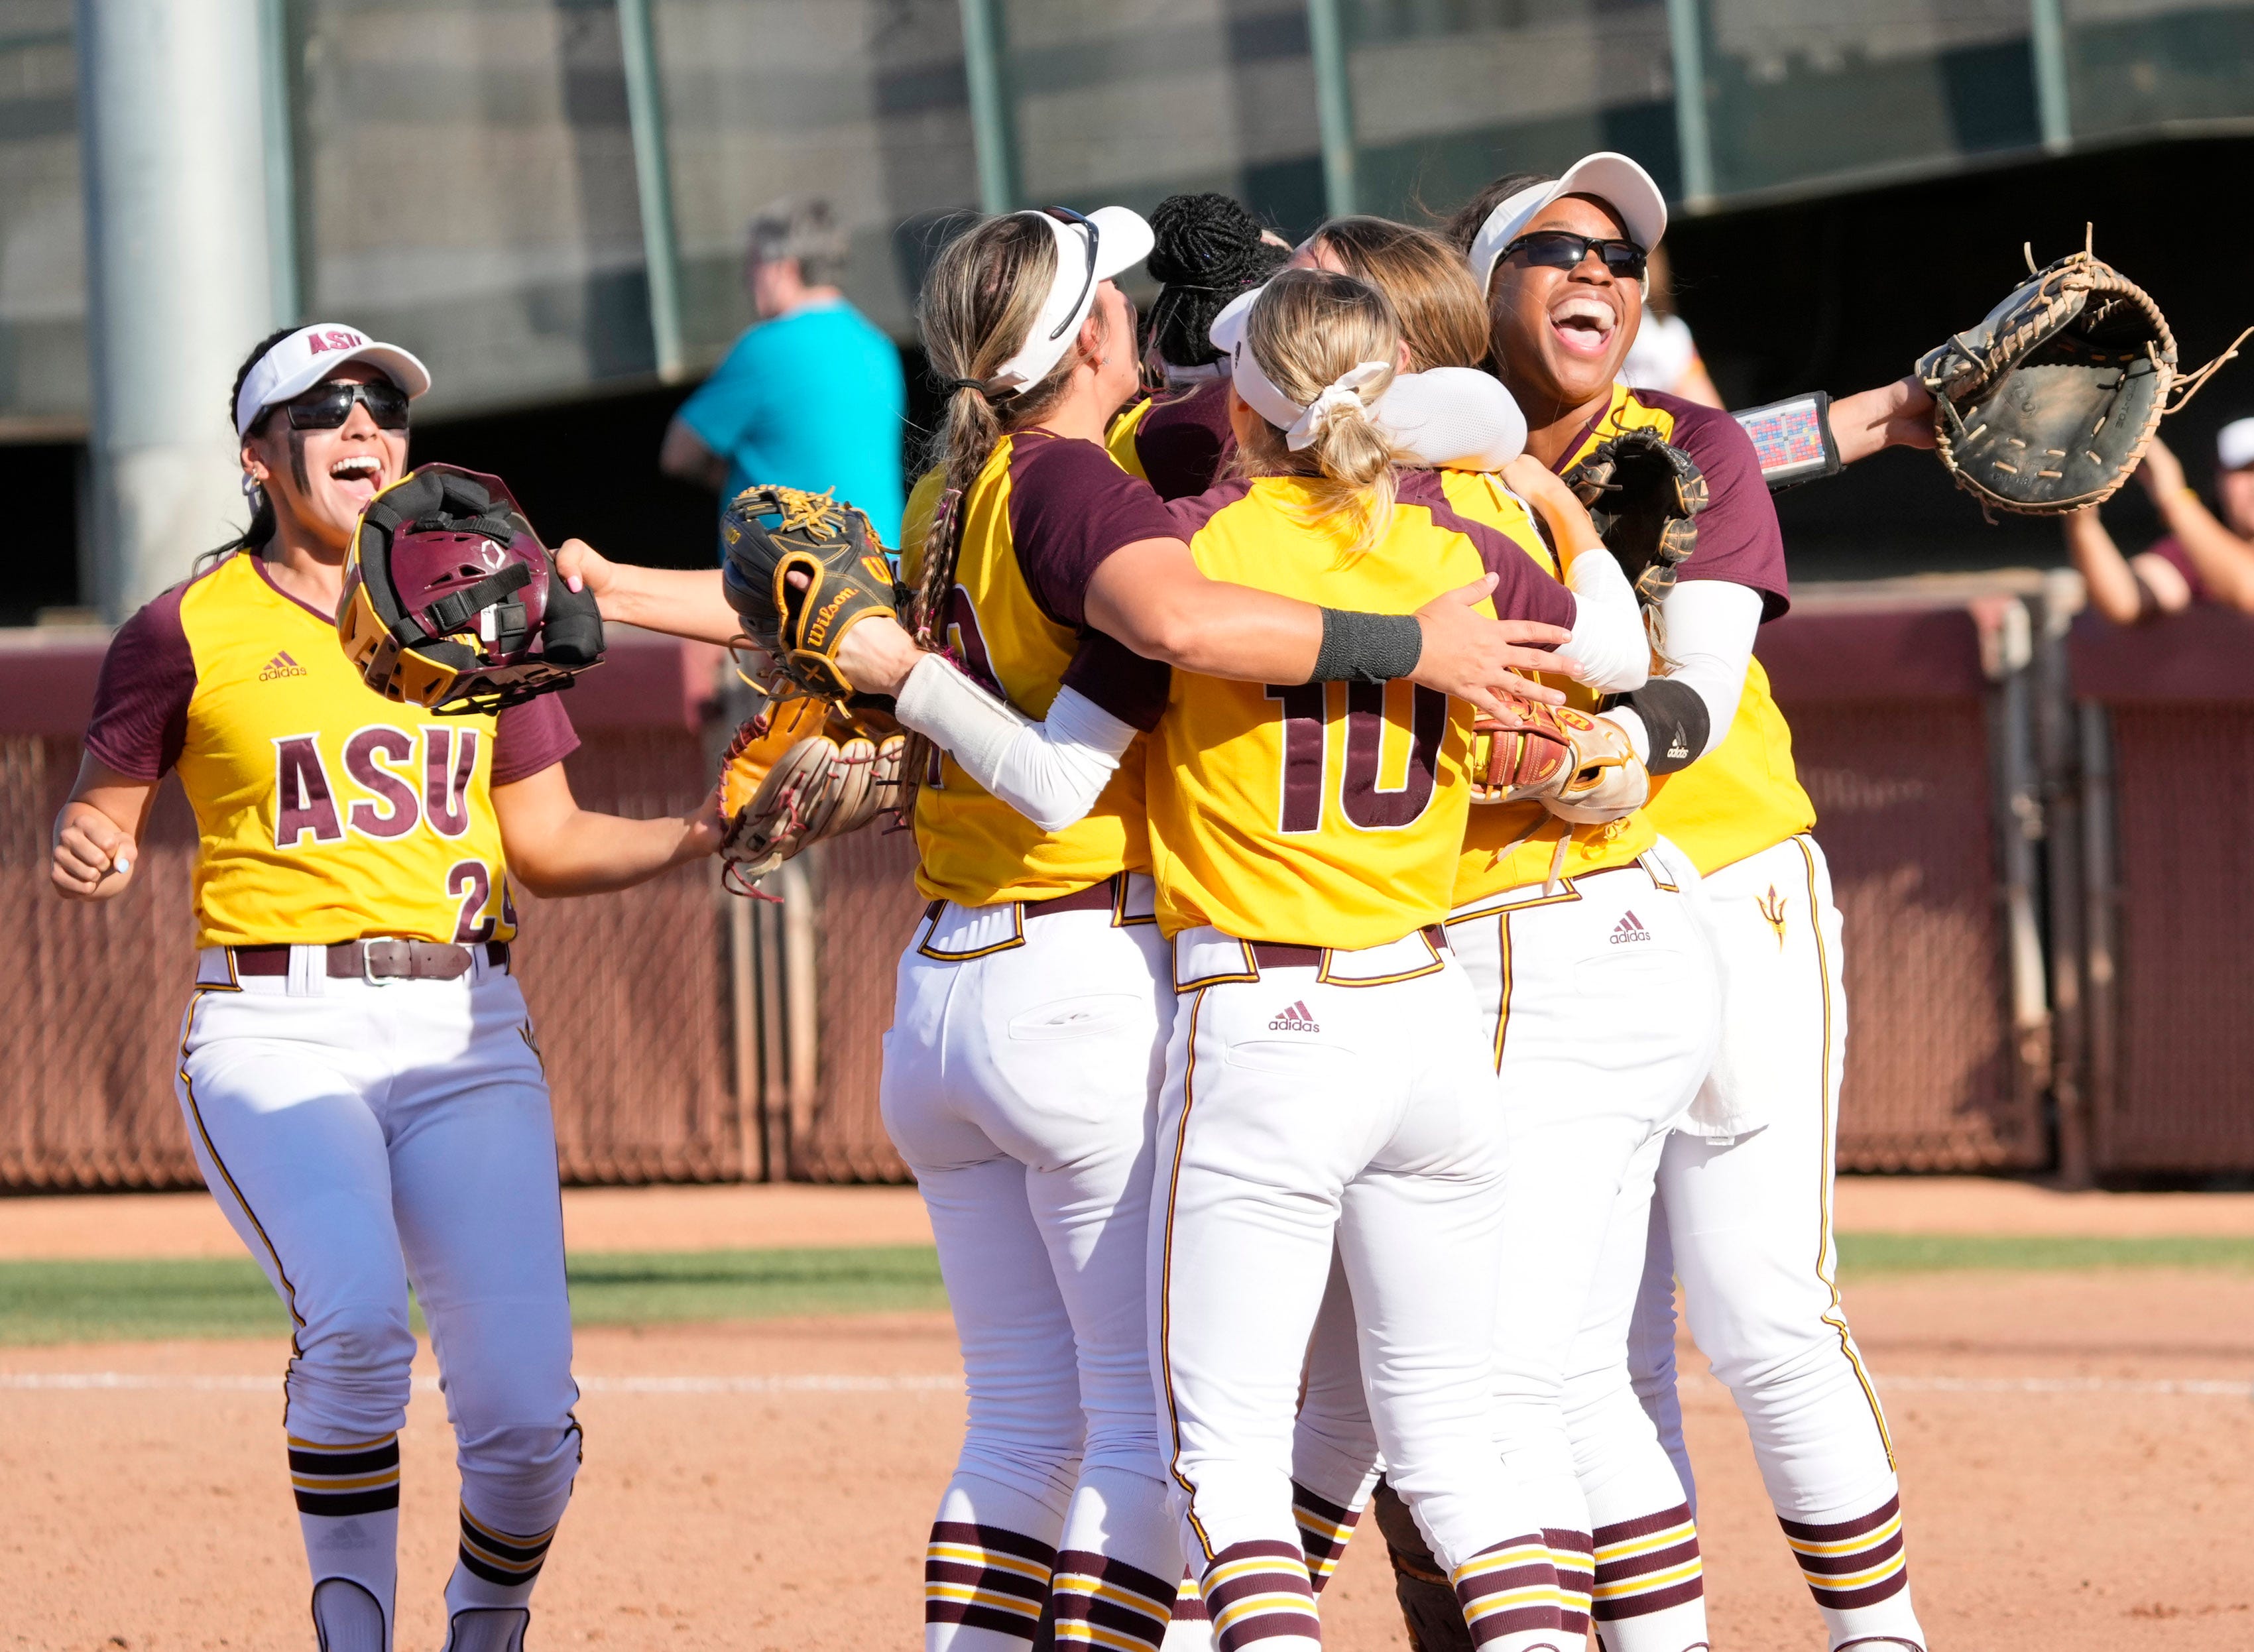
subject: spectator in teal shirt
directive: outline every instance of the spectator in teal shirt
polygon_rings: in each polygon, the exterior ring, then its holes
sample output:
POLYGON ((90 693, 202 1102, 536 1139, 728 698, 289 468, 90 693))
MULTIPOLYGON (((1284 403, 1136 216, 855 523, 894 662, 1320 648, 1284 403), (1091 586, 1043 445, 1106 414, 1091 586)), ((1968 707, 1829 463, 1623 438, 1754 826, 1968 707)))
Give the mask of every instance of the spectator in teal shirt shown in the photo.
POLYGON ((897 548, 904 503, 902 458, 905 386, 900 353, 891 340, 844 299, 839 286, 845 271, 849 242, 825 200, 780 200, 752 220, 744 277, 760 321, 742 334, 707 381, 684 402, 665 435, 659 462, 665 473, 720 488, 723 504, 755 482, 834 493, 864 510, 886 544, 897 548))

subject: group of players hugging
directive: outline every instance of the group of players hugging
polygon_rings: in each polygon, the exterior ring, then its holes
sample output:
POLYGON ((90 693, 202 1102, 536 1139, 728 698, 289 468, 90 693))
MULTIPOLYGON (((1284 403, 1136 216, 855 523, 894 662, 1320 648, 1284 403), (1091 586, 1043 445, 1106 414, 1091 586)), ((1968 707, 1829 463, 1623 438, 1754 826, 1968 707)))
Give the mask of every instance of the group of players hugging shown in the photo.
POLYGON ((814 843, 886 815, 913 822, 925 910, 900 955, 881 1110, 928 1205, 968 1378, 967 1432, 928 1534, 925 1639, 933 1652, 1320 1644, 1320 1598, 1365 1508, 1374 1509, 1417 1648, 1683 1652, 1707 1645, 1693 1479, 1676 1402, 1675 1302, 1738 1407, 1830 1648, 1918 1651, 1891 1439, 1835 1289, 1830 1196, 1845 1014, 1838 913, 1754 638, 1789 594, 1772 490, 1895 444, 1974 449, 1948 383, 1998 328, 1891 386, 1731 415, 1620 381, 1667 209, 1634 161, 1601 152, 1563 174, 1500 177, 1436 228, 1344 217, 1290 248, 1225 196, 988 217, 947 242, 924 283, 919 321, 945 410, 895 558, 844 500, 755 486, 730 507, 722 570, 658 571, 540 542, 498 479, 405 462, 409 406, 430 376, 410 354, 331 323, 280 332, 253 352, 231 395, 252 524, 116 634, 52 858, 60 892, 99 900, 127 886, 158 783, 177 771, 196 819, 199 970, 183 1028, 178 1092, 206 1183, 291 1313, 286 1444, 325 1652, 388 1652, 412 1289, 428 1316, 461 1469, 460 1549, 445 1594, 449 1652, 514 1652, 580 1457, 551 1120, 536 1035, 511 970, 515 886, 547 897, 620 888, 718 850, 738 888, 814 843), (555 690, 601 658, 604 619, 738 646, 770 690, 707 805, 684 820, 627 820, 579 808, 560 765, 577 742, 555 690), (1145 261, 1161 290, 1141 321, 1115 280, 1145 261))

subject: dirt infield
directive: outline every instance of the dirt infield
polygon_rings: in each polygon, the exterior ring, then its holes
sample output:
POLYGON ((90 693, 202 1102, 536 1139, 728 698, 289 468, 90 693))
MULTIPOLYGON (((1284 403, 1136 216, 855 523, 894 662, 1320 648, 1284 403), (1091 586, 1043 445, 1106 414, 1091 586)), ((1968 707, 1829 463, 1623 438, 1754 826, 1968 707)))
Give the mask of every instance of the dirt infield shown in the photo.
MULTIPOLYGON (((563 1194, 568 1242, 575 1252, 929 1243, 931 1229, 913 1187, 738 1185, 572 1188, 563 1194)), ((2029 1183, 1978 1177, 1842 1176, 1838 1180, 1838 1224, 1842 1231, 1977 1235, 2254 1236, 2254 1194, 2065 1194, 2029 1183)), ((0 1199, 0 1259, 234 1256, 242 1246, 206 1194, 192 1192, 122 1195, 43 1195, 0 1199)))
MULTIPOLYGON (((2239 1275, 2145 1272, 1892 1278, 1854 1287, 1849 1306, 1883 1387, 1904 1466, 1913 1581, 1936 1648, 2027 1652, 2239 1648, 2254 1641, 2254 1591, 2241 1539, 2254 1503, 2254 1281, 2239 1275)), ((582 1333, 587 1465, 542 1588, 536 1647, 902 1648, 918 1642, 920 1530, 951 1459, 961 1410, 951 1334, 943 1318, 923 1315, 582 1333)), ((55 1652, 303 1649, 304 1582, 278 1438, 280 1347, 240 1340, 0 1349, 0 1575, 8 1580, 0 1646, 55 1652)), ((1777 1536, 1728 1397, 1686 1355, 1686 1420, 1698 1461, 1715 1645, 1725 1652, 1805 1652, 1822 1644, 1813 1610, 1777 1536)), ((453 1492, 442 1403, 425 1389, 412 1404, 406 1450, 401 1648, 436 1646, 453 1492)), ((1332 1644, 1347 1649, 1401 1645, 1380 1546, 1357 1543, 1325 1606, 1332 1644)))

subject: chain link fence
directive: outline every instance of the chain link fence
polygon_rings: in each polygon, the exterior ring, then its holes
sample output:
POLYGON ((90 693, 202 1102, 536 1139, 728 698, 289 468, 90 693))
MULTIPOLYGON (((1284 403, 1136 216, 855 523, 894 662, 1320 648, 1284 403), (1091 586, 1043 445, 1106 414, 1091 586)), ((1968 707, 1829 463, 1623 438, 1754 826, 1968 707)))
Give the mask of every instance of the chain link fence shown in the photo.
MULTIPOLYGON (((2236 870, 2254 823, 2254 622, 2209 612, 2130 632, 2066 626, 2070 600, 2038 580, 1998 592, 1993 583, 1806 592, 1792 615, 1765 630, 1760 648, 1788 716, 1844 916, 1850 1028, 1838 1152, 1844 1169, 1920 1171, 2058 1167, 2066 1177, 2254 1170, 2254 1116, 2241 1077, 2254 1063, 2254 1025, 2238 1013, 2240 940, 2254 914, 2236 870)), ((820 847, 768 881, 781 904, 725 897, 708 862, 618 895, 551 902, 519 895, 524 936, 516 956, 556 1101, 561 1171, 570 1182, 907 1180, 880 1121, 878 1085, 897 959, 920 914, 910 836, 872 831, 820 847)), ((160 791, 133 891, 101 906, 60 902, 46 888, 49 824, 70 787, 102 640, 0 639, 0 884, 14 917, 0 943, 0 1188, 160 1187, 197 1180, 173 1096, 178 1023, 191 980, 193 823, 175 785, 160 791)), ((710 654, 628 638, 570 702, 584 743, 567 770, 584 807, 640 816, 685 813, 703 797, 730 711, 712 699, 710 654)))

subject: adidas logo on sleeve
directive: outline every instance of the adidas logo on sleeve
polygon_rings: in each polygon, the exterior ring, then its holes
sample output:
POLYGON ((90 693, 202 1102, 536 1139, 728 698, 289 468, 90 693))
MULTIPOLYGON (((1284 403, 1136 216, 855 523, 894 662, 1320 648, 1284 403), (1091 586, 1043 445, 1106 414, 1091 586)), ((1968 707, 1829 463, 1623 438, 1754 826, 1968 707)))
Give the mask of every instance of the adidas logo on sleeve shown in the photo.
POLYGON ((1288 1006, 1268 1024, 1270 1030, 1314 1032, 1321 1030, 1303 1001, 1298 1001, 1288 1006))
POLYGON ((1610 942, 1615 945, 1630 942, 1648 942, 1651 938, 1650 933, 1631 911, 1628 913, 1611 932, 1610 942))

